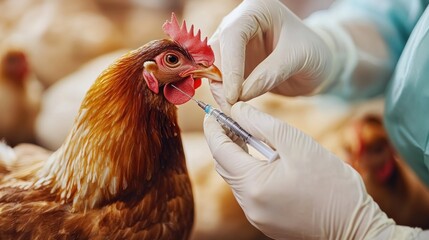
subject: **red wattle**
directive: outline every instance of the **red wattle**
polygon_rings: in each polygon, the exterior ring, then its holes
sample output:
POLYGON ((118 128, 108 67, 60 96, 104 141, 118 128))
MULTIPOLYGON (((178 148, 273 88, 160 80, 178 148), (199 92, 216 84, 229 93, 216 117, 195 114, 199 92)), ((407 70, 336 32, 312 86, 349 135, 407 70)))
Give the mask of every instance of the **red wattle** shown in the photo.
MULTIPOLYGON (((171 83, 169 83, 164 86, 164 95, 167 100, 171 103, 178 105, 184 104, 190 100, 190 97, 187 96, 178 90, 171 86, 171 83)), ((194 80, 191 76, 187 78, 181 81, 175 82, 173 84, 191 97, 195 95, 194 80)))

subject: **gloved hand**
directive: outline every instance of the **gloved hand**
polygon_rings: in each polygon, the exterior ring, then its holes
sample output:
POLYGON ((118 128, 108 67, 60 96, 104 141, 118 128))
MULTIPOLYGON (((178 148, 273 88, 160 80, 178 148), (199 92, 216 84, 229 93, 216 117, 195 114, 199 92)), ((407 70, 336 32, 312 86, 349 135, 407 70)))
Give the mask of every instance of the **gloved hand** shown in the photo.
POLYGON ((271 163, 253 157, 229 139, 220 125, 210 117, 205 119, 204 130, 207 141, 216 162, 216 170, 231 187, 236 198, 251 223, 269 237, 277 239, 415 239, 422 230, 398 226, 381 211, 378 206, 367 193, 361 178, 356 171, 321 146, 311 138, 295 128, 253 108, 242 102, 237 102, 231 109, 232 117, 245 129, 258 138, 273 146, 278 151, 280 158, 271 163))
MULTIPOLYGON (((241 4, 225 17, 210 40, 210 44, 214 51, 217 65, 221 67, 224 81, 224 90, 226 99, 231 105, 238 100, 247 101, 268 91, 290 96, 304 95, 314 93, 325 79, 334 79, 342 70, 345 58, 340 44, 334 41, 330 34, 318 28, 317 33, 306 25, 279 1, 275 0, 244 0, 241 4)), ((220 100, 215 98, 221 106, 220 100)))

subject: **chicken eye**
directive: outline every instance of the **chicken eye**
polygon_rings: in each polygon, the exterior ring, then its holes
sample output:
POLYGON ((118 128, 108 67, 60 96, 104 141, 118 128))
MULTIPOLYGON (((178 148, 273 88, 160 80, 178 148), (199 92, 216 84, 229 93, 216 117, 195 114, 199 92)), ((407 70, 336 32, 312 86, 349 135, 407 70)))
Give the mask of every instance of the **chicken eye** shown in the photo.
POLYGON ((165 56, 165 60, 166 64, 170 67, 176 67, 180 64, 179 59, 179 57, 177 55, 173 54, 169 53, 171 54, 166 54, 165 56))

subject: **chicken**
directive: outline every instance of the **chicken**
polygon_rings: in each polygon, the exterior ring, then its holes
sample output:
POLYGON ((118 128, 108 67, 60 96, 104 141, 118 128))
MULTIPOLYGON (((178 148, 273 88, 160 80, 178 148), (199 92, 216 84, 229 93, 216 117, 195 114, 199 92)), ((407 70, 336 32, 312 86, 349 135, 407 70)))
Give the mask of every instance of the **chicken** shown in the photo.
POLYGON ((395 151, 384 128, 380 116, 369 114, 360 119, 350 126, 347 132, 348 137, 345 142, 349 157, 349 163, 359 172, 363 179, 368 192, 379 205, 382 210, 390 217, 394 219, 398 224, 425 228, 429 228, 429 191, 426 186, 422 183, 411 169, 404 162, 395 151))
POLYGON ((187 170, 179 127, 177 123, 176 105, 186 102, 190 99, 173 88, 172 84, 192 96, 203 78, 221 80, 220 71, 213 65, 214 55, 206 40, 201 41, 200 32, 194 37, 193 28, 188 32, 185 24, 180 27, 173 13, 171 21, 164 23, 163 28, 171 39, 155 40, 123 56, 102 73, 89 90, 83 101, 72 130, 62 146, 39 168, 18 179, 8 180, 6 176, 0 187, 0 239, 17 239, 21 238, 54 239, 186 239, 190 234, 193 222, 194 212, 192 189, 187 170))
POLYGON ((9 46, 5 45, 0 52, 0 139, 5 139, 9 144, 14 145, 21 142, 30 142, 34 141, 33 125, 36 117, 39 111, 42 88, 41 84, 35 78, 28 63, 26 53, 18 47, 9 46))
MULTIPOLYGON (((40 111, 36 118, 34 127, 35 131, 35 136, 37 144, 51 150, 56 150, 61 146, 73 126, 74 118, 77 114, 81 104, 87 92, 94 82, 98 75, 114 61, 129 51, 128 49, 117 51, 101 56, 90 61, 73 73, 58 81, 47 89, 43 94, 40 111)), ((183 125, 180 125, 182 130, 183 132, 183 125)), ((178 114, 180 119, 180 111, 178 114)))

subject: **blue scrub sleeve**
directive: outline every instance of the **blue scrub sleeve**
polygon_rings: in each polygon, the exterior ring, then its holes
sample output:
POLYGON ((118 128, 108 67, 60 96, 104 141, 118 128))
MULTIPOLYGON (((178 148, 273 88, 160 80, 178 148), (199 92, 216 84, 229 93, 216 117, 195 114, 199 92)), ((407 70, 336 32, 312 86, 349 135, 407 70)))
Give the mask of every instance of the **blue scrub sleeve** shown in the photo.
POLYGON ((349 69, 350 73, 342 74, 331 86, 324 90, 324 93, 336 95, 349 100, 354 100, 367 98, 383 94, 387 85, 391 78, 396 65, 407 41, 413 29, 429 2, 429 0, 343 0, 335 3, 328 11, 328 17, 335 19, 338 25, 348 26, 344 28, 354 43, 352 53, 349 57, 353 63, 349 69), (361 36, 367 33, 361 29, 366 23, 370 28, 375 28, 379 36, 361 36), (376 43, 377 37, 381 39, 381 47, 376 43), (367 38, 363 42, 361 38, 367 38))
POLYGON ((428 52, 429 48, 429 6, 420 19, 413 31, 403 51, 399 60, 393 77, 386 91, 385 118, 386 126, 391 140, 401 155, 413 169, 422 180, 429 186, 429 56, 428 52))

